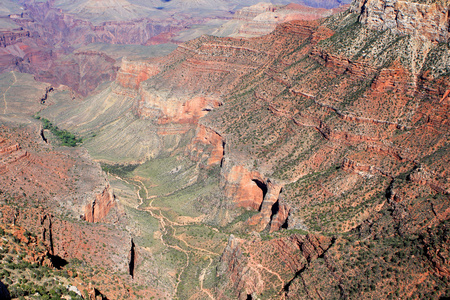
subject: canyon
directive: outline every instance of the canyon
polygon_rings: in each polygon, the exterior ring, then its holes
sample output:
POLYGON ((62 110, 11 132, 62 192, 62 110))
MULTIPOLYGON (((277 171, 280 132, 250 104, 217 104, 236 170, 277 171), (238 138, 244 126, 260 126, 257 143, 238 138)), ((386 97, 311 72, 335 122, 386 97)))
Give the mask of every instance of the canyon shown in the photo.
MULTIPOLYGON (((206 34, 184 42, 176 38, 185 26, 204 24, 200 17, 172 19, 164 17, 169 27, 154 27, 150 21, 91 20, 83 9, 64 11, 62 0, 54 7, 47 2, 24 2, 25 13, 13 17, 24 29, 3 34, 1 59, 11 63, 3 65, 0 83, 4 113, 0 116, 0 218, 3 230, 21 239, 23 227, 34 235, 26 255, 39 265, 70 271, 72 284, 85 298, 144 299, 358 299, 445 299, 450 296, 449 235, 450 200, 449 101, 449 2, 355 0, 349 5, 331 10, 306 8, 296 4, 258 4, 240 9, 206 34), (154 53, 144 48, 168 39, 178 45, 154 53), (83 140, 75 147, 62 146, 61 137, 70 134, 83 140), (115 44, 140 44, 131 55, 115 44), (53 52, 38 43, 58 45, 53 52), (110 43, 104 48, 92 43, 110 43)), ((191 9, 196 1, 169 2, 157 10, 168 11, 178 4, 191 9)), ((13 280, 8 289, 24 286, 13 280)), ((110 5, 126 5, 119 1, 111 1, 110 5)))

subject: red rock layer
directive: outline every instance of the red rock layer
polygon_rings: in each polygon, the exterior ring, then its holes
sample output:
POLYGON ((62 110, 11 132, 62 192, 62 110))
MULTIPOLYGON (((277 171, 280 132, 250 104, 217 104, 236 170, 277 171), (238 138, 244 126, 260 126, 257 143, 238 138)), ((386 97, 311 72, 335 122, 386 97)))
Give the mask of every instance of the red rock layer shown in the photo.
POLYGON ((281 213, 279 209, 279 196, 282 186, 273 183, 269 181, 264 183, 267 190, 264 196, 263 202, 261 204, 259 210, 260 212, 251 218, 246 221, 246 224, 252 227, 257 231, 261 231, 265 229, 267 225, 271 222, 272 216, 276 213, 275 221, 271 227, 271 231, 277 230, 285 223, 289 209, 283 205, 282 206, 281 213), (281 219, 285 216, 284 220, 281 219))
POLYGON ((159 73, 161 71, 157 65, 143 62, 132 62, 123 57, 121 66, 117 74, 116 82, 123 87, 137 90, 141 82, 146 80, 151 77, 159 73))
POLYGON ((191 98, 179 97, 170 95, 167 93, 161 93, 154 90, 150 90, 140 89, 140 98, 137 104, 136 113, 139 117, 146 118, 156 119, 159 124, 177 123, 180 124, 197 124, 199 119, 207 114, 211 110, 221 105, 222 103, 216 99, 202 96, 195 96, 191 98))

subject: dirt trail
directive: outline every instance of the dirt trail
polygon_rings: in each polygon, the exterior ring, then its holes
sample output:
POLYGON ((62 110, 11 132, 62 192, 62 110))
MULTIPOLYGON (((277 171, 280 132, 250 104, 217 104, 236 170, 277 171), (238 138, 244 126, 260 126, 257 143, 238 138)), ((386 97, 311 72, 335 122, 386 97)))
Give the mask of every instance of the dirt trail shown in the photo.
POLYGON ((12 74, 14 78, 14 82, 6 89, 3 95, 4 105, 4 109, 3 114, 6 114, 8 106, 7 103, 6 98, 6 94, 9 90, 10 88, 16 84, 17 80, 17 78, 14 72, 15 71, 11 71, 12 74))
POLYGON ((205 277, 207 269, 209 268, 213 261, 211 257, 209 257, 210 262, 206 268, 202 269, 201 273, 199 277, 200 287, 201 291, 207 294, 209 298, 214 300, 214 298, 212 294, 206 289, 203 288, 204 277, 205 277))
MULTIPOLYGON (((282 292, 285 284, 284 280, 283 280, 279 274, 280 273, 275 272, 259 263, 256 263, 250 256, 249 263, 249 267, 253 267, 264 270, 265 271, 277 277, 280 282, 280 284, 279 291, 282 292)), ((282 293, 281 294, 280 300, 285 299, 284 294, 282 293)), ((272 282, 274 289, 276 290, 277 288, 274 282, 272 282)))
MULTIPOLYGON (((183 272, 189 267, 190 261, 189 254, 193 252, 201 252, 208 257, 210 261, 207 267, 202 270, 199 279, 200 292, 205 293, 211 299, 215 299, 209 290, 203 288, 203 283, 206 272, 213 262, 212 256, 218 256, 221 254, 212 252, 208 250, 193 246, 186 241, 182 235, 176 235, 176 230, 175 226, 179 226, 181 227, 187 225, 172 221, 163 215, 162 211, 167 209, 160 207, 154 207, 153 202, 156 197, 150 196, 148 190, 145 185, 141 180, 134 178, 129 181, 118 176, 114 175, 115 178, 136 187, 136 194, 139 201, 134 208, 138 210, 148 212, 151 216, 159 221, 160 229, 161 233, 160 238, 162 244, 166 247, 182 252, 186 255, 186 264, 183 266, 178 274, 174 289, 174 296, 176 296, 183 272), (173 245, 169 244, 164 241, 164 236, 170 236, 184 244, 189 250, 184 249, 178 245, 173 245), (142 189, 145 191, 145 196, 146 200, 150 200, 148 206, 144 208, 139 207, 145 202, 140 193, 142 189)), ((191 298, 195 296, 194 294, 191 298)))

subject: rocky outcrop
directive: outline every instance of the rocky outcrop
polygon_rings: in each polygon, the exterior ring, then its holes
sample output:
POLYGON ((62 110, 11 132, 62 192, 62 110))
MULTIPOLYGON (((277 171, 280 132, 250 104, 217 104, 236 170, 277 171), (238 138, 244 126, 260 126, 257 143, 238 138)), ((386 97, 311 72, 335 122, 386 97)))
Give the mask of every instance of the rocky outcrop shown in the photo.
POLYGON ((369 74, 374 72, 375 68, 371 65, 353 61, 347 57, 340 55, 329 53, 323 49, 315 48, 310 55, 311 58, 317 60, 319 63, 332 70, 338 75, 348 74, 355 77, 364 78, 369 74))
MULTIPOLYGON (((21 26, 28 29, 32 34, 39 35, 40 39, 50 44, 62 44, 66 45, 77 44, 85 45, 91 43, 126 44, 144 44, 152 37, 164 32, 178 30, 184 27, 185 21, 169 17, 165 20, 153 20, 149 18, 137 17, 134 21, 124 20, 111 20, 95 24, 88 19, 84 19, 57 8, 53 6, 53 3, 41 3, 28 1, 24 6, 26 13, 21 17, 13 20, 21 26)), ((96 8, 87 6, 87 10, 96 8)))
POLYGON ((242 207, 248 209, 259 210, 268 191, 268 189, 266 181, 261 174, 255 171, 250 171, 242 165, 233 165, 230 169, 225 171, 223 175, 225 195, 234 203, 236 207, 242 207))
POLYGON ((450 26, 449 21, 449 5, 448 1, 436 1, 423 3, 419 3, 411 1, 383 0, 356 0, 352 2, 351 11, 360 14, 359 21, 371 28, 377 30, 381 30, 392 29, 395 33, 402 34, 413 34, 424 37, 432 41, 445 42, 450 38, 449 31, 450 26))
POLYGON ((380 168, 376 166, 361 164, 350 159, 346 158, 345 158, 342 163, 342 169, 346 171, 358 174, 362 176, 370 177, 373 176, 385 176, 390 177, 392 176, 385 171, 384 171, 380 168))
MULTIPOLYGON (((33 74, 37 80, 51 83, 56 86, 62 84, 70 87, 83 96, 90 94, 103 82, 114 80, 118 68, 115 64, 115 60, 100 52, 89 51, 76 52, 72 50, 93 43, 145 45, 158 43, 158 39, 152 39, 158 36, 171 35, 183 29, 189 24, 202 22, 202 17, 195 18, 181 14, 176 17, 165 16, 157 18, 151 18, 138 9, 139 13, 134 20, 116 20, 119 13, 108 6, 100 8, 101 13, 95 13, 89 16, 94 18, 101 14, 101 20, 109 11, 113 10, 113 20, 106 21, 95 24, 89 20, 55 7, 55 3, 46 2, 24 1, 22 8, 23 12, 10 19, 15 22, 20 29, 9 30, 0 32, 0 71, 9 70, 15 70, 33 74)), ((125 67, 122 79, 124 85, 136 88, 139 81, 147 79, 152 72, 148 73, 142 69, 138 70, 137 79, 132 79, 133 75, 126 74, 127 71, 125 67)), ((134 5, 128 4, 123 7, 124 3, 109 3, 128 15, 134 5)), ((97 2, 83 8, 81 15, 95 9, 97 2)), ((160 39, 159 43, 171 42, 166 39, 160 39)))
POLYGON ((26 60, 22 62, 20 67, 22 71, 35 74, 36 81, 37 80, 51 83, 56 86, 63 84, 68 86, 83 96, 86 96, 105 81, 110 81, 115 79, 118 68, 115 64, 115 60, 101 52, 88 51, 78 52, 65 61, 46 59, 42 60, 45 63, 49 64, 49 66, 39 66, 39 63, 26 60))
POLYGON ((421 166, 413 171, 410 175, 411 180, 420 184, 430 186, 434 190, 440 193, 446 194, 450 194, 450 183, 448 179, 447 180, 438 174, 430 170, 426 166, 421 166))
POLYGON ((51 86, 47 86, 44 94, 40 99, 41 100, 39 100, 41 104, 45 104, 46 100, 47 100, 50 93, 50 92, 54 91, 54 88, 51 86))
POLYGON ((247 220, 246 219, 245 225, 252 230, 259 232, 269 227, 271 232, 278 230, 286 225, 290 210, 290 207, 280 200, 280 194, 282 189, 282 185, 274 182, 264 177, 258 171, 249 171, 245 166, 239 165, 227 166, 230 164, 229 159, 225 158, 222 167, 222 182, 225 195, 229 202, 235 207, 241 207, 250 210, 256 210, 259 212, 247 220))
POLYGON ((96 197, 93 202, 86 205, 84 214, 83 218, 85 221, 93 223, 100 222, 104 219, 112 208, 115 207, 116 203, 114 194, 112 190, 108 184, 102 192, 102 193, 96 195, 96 197))
POLYGON ((14 30, 10 31, 0 31, 0 47, 5 47, 16 44, 17 43, 23 40, 21 38, 30 37, 30 33, 29 31, 21 30, 14 30))
POLYGON ((248 21, 251 20, 262 13, 267 12, 274 12, 281 8, 282 7, 278 5, 274 5, 270 3, 258 3, 258 4, 248 7, 243 8, 236 11, 233 18, 239 20, 244 20, 248 21))
POLYGON ((116 82, 123 87, 137 90, 141 82, 146 80, 151 77, 159 73, 161 71, 157 65, 140 61, 131 61, 123 57, 122 61, 121 66, 117 74, 116 82))
MULTIPOLYGON (((140 98, 136 98, 135 113, 160 137, 169 133, 196 135, 187 148, 166 151, 175 159, 184 160, 183 154, 200 163, 194 167, 221 165, 221 182, 212 194, 194 195, 186 203, 213 205, 225 198, 225 209, 237 209, 229 215, 246 210, 257 211, 246 223, 237 217, 230 230, 243 231, 242 239, 231 237, 220 259, 216 278, 204 256, 215 254, 193 243, 201 239, 177 230, 186 223, 171 220, 176 213, 161 211, 161 230, 153 236, 165 246, 186 255, 186 267, 175 265, 174 285, 181 291, 188 288, 184 277, 202 255, 204 268, 199 277, 201 293, 209 294, 213 280, 219 284, 215 292, 218 299, 257 298, 276 299, 287 295, 291 298, 389 298, 395 295, 391 287, 412 286, 409 276, 421 277, 416 289, 434 291, 448 271, 446 258, 439 257, 438 247, 427 249, 415 246, 436 223, 448 219, 448 99, 448 74, 429 81, 424 73, 417 83, 406 65, 412 57, 408 38, 389 37, 389 41, 397 43, 394 49, 386 49, 377 62, 353 54, 369 48, 374 51, 384 44, 377 33, 355 23, 355 15, 343 14, 326 30, 319 23, 295 22, 279 25, 275 32, 257 41, 205 36, 185 44, 164 59, 156 59, 146 65, 124 66, 121 91, 134 93, 137 86, 140 98), (330 249, 334 238, 319 236, 319 232, 329 235, 339 232, 339 245, 330 249), (335 22, 341 22, 347 26, 341 32, 335 22), (430 262, 419 259, 425 255, 431 256, 430 262), (300 235, 301 229, 315 234, 300 235), (158 66, 158 72, 152 73, 152 66, 158 66), (227 139, 225 157, 223 137, 227 139), (327 41, 336 29, 337 36, 327 41), (308 295, 299 295, 303 288, 308 295), (424 167, 412 169, 421 163, 424 167), (291 230, 275 231, 287 227, 291 230), (208 201, 217 196, 220 200, 208 201)), ((136 279, 139 270, 145 269, 143 256, 147 250, 136 245, 127 237, 122 247, 122 271, 136 279), (139 254, 136 264, 132 256, 139 254)), ((66 239, 59 233, 54 252, 71 257, 93 252, 90 245, 97 240, 92 235, 85 237, 86 243, 66 239)), ((85 217, 96 223, 106 209, 99 207, 100 199, 107 209, 112 200, 105 190, 87 209, 85 217)), ((51 228, 55 234, 68 228, 70 224, 52 219, 51 228)), ((107 225, 78 222, 76 226, 101 228, 107 225)), ((70 166, 65 165, 60 172, 65 180, 70 166)), ((169 177, 182 169, 177 167, 165 172, 169 177)), ((440 237, 432 241, 443 245, 447 241, 440 237)), ((440 45, 442 53, 448 53, 448 45, 440 45)), ((66 181, 58 180, 64 189, 66 181)), ((176 191, 184 196, 184 188, 176 191)), ((139 136, 144 131, 135 130, 139 136)), ((242 217, 253 213, 245 212, 242 217)))
POLYGON ((278 184, 273 183, 269 180, 268 180, 262 184, 264 184, 266 191, 264 198, 259 208, 259 213, 255 215, 246 221, 246 224, 252 228, 257 231, 261 231, 265 229, 267 225, 271 222, 272 217, 277 214, 276 220, 271 228, 271 231, 280 229, 284 222, 286 221, 288 212, 288 208, 282 205, 282 210, 280 214, 279 196, 282 188, 282 186, 278 184), (286 219, 281 220, 282 216, 286 217, 286 219))
POLYGON ((202 96, 195 96, 186 100, 186 97, 173 95, 170 91, 165 91, 141 88, 140 91, 140 98, 135 109, 137 115, 142 118, 157 120, 159 124, 175 123, 184 124, 197 124, 199 119, 204 116, 210 111, 223 104, 221 102, 213 98, 202 96))
POLYGON ((192 141, 187 147, 185 153, 187 153, 190 159, 194 161, 201 162, 205 161, 207 167, 221 164, 224 156, 225 146, 225 141, 223 137, 219 134, 211 129, 202 125, 198 125, 195 138, 192 141))
POLYGON ((10 141, 0 138, 0 173, 6 173, 7 171, 13 164, 26 157, 30 155, 26 150, 22 149, 18 143, 10 144, 10 141))
POLYGON ((288 222, 291 209, 292 208, 288 205, 283 203, 280 204, 281 200, 279 198, 278 201, 271 208, 272 215, 271 216, 270 228, 269 232, 274 232, 280 230, 284 228, 288 228, 289 225, 288 222))
MULTIPOLYGON (((236 291, 233 293, 236 299, 248 299, 248 295, 255 293, 260 292, 264 289, 264 283, 260 273, 249 265, 249 259, 243 255, 240 244, 244 241, 237 239, 232 234, 229 238, 228 243, 221 256, 219 265, 217 268, 217 275, 221 278, 227 278, 227 283, 236 291)), ((220 295, 223 291, 221 287, 221 291, 219 291, 219 299, 223 298, 227 298, 220 295)), ((222 287, 224 285, 222 281, 221 283, 222 287)))

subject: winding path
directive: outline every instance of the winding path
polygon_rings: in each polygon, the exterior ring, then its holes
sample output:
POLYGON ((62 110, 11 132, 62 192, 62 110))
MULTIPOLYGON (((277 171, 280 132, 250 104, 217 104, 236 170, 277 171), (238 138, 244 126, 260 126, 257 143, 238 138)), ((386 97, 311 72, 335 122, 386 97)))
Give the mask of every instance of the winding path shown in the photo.
POLYGON ((207 294, 209 298, 214 300, 214 298, 212 294, 206 289, 203 288, 204 277, 205 277, 207 269, 209 268, 213 261, 211 257, 209 257, 210 262, 206 268, 202 269, 201 273, 199 277, 200 287, 201 291, 207 294))
MULTIPOLYGON (((129 181, 116 175, 111 175, 115 177, 115 178, 135 187, 136 187, 136 194, 139 201, 134 208, 137 210, 148 212, 151 216, 159 221, 160 228, 161 232, 160 239, 164 246, 182 252, 186 255, 186 263, 178 274, 175 286, 174 287, 174 297, 177 293, 178 287, 181 281, 181 277, 186 269, 189 267, 190 261, 189 254, 193 252, 202 252, 207 256, 210 261, 208 265, 202 270, 198 279, 199 281, 200 292, 206 294, 209 299, 215 300, 215 299, 211 292, 203 287, 204 278, 213 261, 212 256, 219 256, 220 254, 201 248, 190 245, 181 235, 176 235, 176 228, 173 226, 185 226, 186 224, 178 223, 170 220, 162 214, 162 208, 153 206, 153 202, 156 197, 150 196, 148 190, 145 185, 141 180, 134 178, 129 181), (183 243, 189 250, 184 249, 178 245, 173 245, 169 244, 164 241, 164 236, 171 236, 175 239, 183 243), (140 193, 144 188, 146 200, 150 200, 147 208, 139 208, 145 202, 140 193)), ((195 297, 199 293, 195 293, 191 298, 195 297)))
POLYGON ((4 105, 3 115, 4 114, 6 114, 8 106, 7 103, 6 98, 6 94, 9 90, 10 88, 16 84, 17 80, 17 78, 14 72, 15 71, 11 71, 12 74, 14 78, 14 82, 6 89, 3 95, 4 105))

